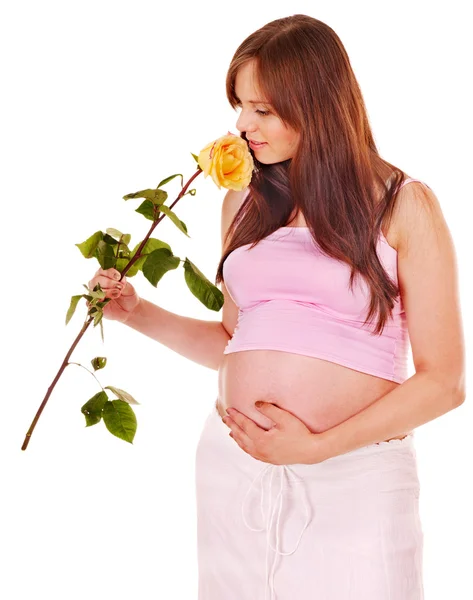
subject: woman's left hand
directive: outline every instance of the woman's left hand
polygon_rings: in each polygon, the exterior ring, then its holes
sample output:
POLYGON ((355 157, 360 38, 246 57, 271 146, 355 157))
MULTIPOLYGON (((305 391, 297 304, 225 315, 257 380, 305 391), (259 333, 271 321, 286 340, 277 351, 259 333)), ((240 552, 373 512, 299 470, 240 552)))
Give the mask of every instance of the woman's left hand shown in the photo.
POLYGON ((234 408, 228 408, 227 413, 231 416, 221 419, 231 430, 230 435, 244 451, 256 459, 265 462, 277 465, 296 464, 315 464, 329 458, 324 455, 324 447, 322 443, 321 434, 312 433, 302 421, 289 412, 267 402, 263 402, 261 407, 255 405, 257 409, 276 424, 268 431, 261 427, 252 420, 234 408))

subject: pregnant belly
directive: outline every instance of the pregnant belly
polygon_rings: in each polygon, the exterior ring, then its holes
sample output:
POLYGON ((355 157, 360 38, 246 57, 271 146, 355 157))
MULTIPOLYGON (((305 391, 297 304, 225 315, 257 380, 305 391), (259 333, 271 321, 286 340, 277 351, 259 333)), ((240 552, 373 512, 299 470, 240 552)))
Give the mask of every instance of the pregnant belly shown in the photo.
MULTIPOLYGON (((320 433, 337 425, 359 412, 400 384, 368 374, 328 361, 312 357, 274 350, 247 350, 224 355, 218 374, 218 396, 216 404, 219 415, 224 416, 227 407, 234 407, 268 431, 274 424, 253 406, 256 400, 261 400, 272 403, 296 416, 314 433, 320 433)), ((406 432, 394 439, 401 439, 410 432, 406 432)))

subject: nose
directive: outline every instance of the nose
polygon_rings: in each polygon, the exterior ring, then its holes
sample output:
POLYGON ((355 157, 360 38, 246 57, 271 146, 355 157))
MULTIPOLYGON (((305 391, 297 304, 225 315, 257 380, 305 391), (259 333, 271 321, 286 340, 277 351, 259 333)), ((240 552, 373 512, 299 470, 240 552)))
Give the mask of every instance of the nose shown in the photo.
POLYGON ((236 122, 236 128, 241 132, 249 132, 247 131, 253 132, 256 130, 256 126, 254 122, 253 117, 248 115, 248 113, 244 113, 242 110, 236 122))

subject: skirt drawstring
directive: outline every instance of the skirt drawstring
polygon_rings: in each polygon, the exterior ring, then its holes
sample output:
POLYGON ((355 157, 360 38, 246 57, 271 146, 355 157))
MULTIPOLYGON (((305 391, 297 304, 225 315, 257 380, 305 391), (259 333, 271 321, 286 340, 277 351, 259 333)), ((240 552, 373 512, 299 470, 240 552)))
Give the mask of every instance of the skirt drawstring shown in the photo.
POLYGON ((304 532, 310 522, 310 508, 305 495, 301 490, 297 490, 302 493, 304 503, 307 517, 294 549, 288 552, 284 552, 279 549, 279 530, 282 507, 285 488, 285 477, 293 476, 293 482, 299 479, 302 485, 303 480, 298 478, 288 465, 277 465, 269 464, 262 469, 254 479, 246 493, 241 509, 243 520, 245 524, 250 530, 260 532, 266 529, 267 533, 266 537, 267 541, 266 547, 265 600, 267 600, 267 593, 269 587, 270 595, 269 600, 275 600, 274 583, 274 575, 277 558, 277 555, 285 556, 293 554, 297 549, 304 532), (261 496, 260 504, 261 514, 265 523, 265 527, 257 529, 250 526, 245 518, 245 502, 257 479, 260 478, 261 496), (269 489, 269 508, 266 520, 263 509, 264 499, 264 477, 269 471, 271 474, 269 489), (274 473, 279 470, 280 472, 280 489, 274 507, 272 507, 272 482, 274 473), (276 542, 276 548, 271 543, 271 537, 274 513, 279 500, 279 506, 275 530, 276 542), (268 579, 268 559, 270 546, 275 553, 270 575, 268 579))

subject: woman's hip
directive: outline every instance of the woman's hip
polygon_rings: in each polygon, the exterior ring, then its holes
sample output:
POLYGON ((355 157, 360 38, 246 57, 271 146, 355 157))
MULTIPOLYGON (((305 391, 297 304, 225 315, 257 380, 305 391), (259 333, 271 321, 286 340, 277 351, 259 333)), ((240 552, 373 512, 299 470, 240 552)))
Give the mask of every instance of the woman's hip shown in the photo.
POLYGON ((217 476, 216 483, 221 478, 244 482, 257 476, 270 475, 275 482, 280 482, 284 478, 290 487, 305 483, 320 499, 328 495, 333 498, 339 495, 352 492, 372 498, 374 493, 387 494, 397 490, 408 490, 418 496, 420 487, 419 482, 414 437, 413 433, 403 438, 369 445, 315 464, 274 465, 260 461, 244 451, 229 435, 230 429, 222 421, 215 405, 213 405, 201 432, 196 451, 196 476, 217 476))

